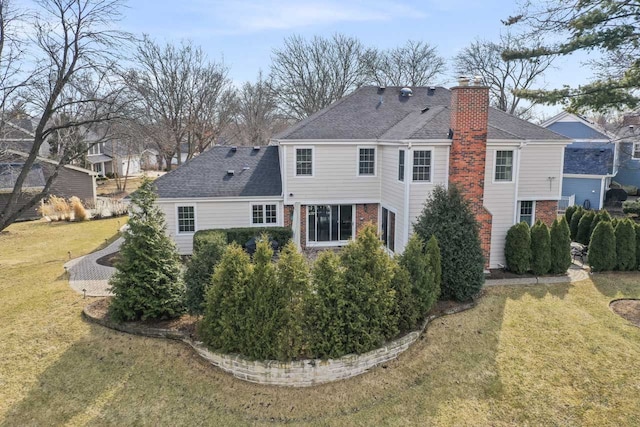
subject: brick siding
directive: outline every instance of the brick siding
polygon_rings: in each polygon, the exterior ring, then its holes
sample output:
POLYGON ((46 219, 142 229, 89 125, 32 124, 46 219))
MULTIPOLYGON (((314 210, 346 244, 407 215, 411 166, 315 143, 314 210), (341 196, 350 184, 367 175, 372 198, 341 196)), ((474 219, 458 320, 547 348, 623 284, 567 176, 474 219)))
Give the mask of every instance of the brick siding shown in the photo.
POLYGON ((558 216, 557 212, 558 206, 558 202, 555 200, 548 200, 544 201, 535 201, 535 217, 536 221, 540 220, 546 224, 546 225, 551 226, 553 222, 558 216))

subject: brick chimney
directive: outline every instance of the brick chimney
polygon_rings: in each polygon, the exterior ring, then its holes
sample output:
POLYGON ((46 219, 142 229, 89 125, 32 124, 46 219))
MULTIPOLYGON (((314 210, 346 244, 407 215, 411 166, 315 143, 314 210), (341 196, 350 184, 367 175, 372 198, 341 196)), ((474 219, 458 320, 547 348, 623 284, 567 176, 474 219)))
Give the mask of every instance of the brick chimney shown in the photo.
POLYGON ((489 88, 483 85, 479 78, 475 78, 471 83, 468 78, 460 78, 458 86, 451 88, 451 105, 450 126, 452 131, 452 142, 450 150, 449 169, 449 185, 456 185, 464 197, 468 200, 480 226, 480 235, 486 266, 489 266, 489 254, 491 239, 492 215, 484 208, 484 186, 488 121, 489 97, 489 88))

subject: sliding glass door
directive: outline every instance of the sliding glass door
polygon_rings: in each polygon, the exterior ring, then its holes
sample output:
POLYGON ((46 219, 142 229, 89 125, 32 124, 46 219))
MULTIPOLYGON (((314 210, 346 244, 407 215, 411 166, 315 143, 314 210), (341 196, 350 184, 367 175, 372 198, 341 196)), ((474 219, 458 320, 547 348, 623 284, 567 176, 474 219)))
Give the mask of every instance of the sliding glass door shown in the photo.
POLYGON ((308 242, 341 242, 350 240, 353 235, 353 205, 310 205, 308 208, 308 242))

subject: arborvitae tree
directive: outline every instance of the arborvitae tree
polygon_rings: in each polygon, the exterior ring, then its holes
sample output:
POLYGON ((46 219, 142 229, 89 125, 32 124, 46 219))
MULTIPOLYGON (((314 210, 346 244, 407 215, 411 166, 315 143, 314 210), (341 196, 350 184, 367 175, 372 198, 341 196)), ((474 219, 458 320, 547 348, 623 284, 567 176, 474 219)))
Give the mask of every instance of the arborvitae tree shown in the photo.
POLYGON ((192 257, 188 264, 184 277, 186 288, 186 298, 185 298, 187 310, 192 314, 202 314, 204 311, 204 304, 206 291, 211 283, 212 275, 215 267, 221 259, 227 244, 226 239, 223 233, 211 233, 200 239, 201 243, 198 247, 194 246, 194 252, 192 257))
POLYGON ((577 232, 576 241, 585 245, 589 244, 591 228, 591 224, 595 216, 594 211, 589 210, 584 213, 580 219, 577 232))
POLYGON ((345 310, 346 300, 346 285, 344 277, 344 271, 337 254, 331 251, 324 251, 319 254, 312 268, 312 292, 305 317, 307 334, 311 353, 314 357, 329 358, 335 358, 347 353, 346 332, 345 326, 347 319, 345 310))
POLYGON ((156 197, 152 182, 145 179, 140 187, 131 197, 132 206, 127 230, 124 235, 124 242, 121 247, 121 259, 116 265, 116 272, 109 282, 114 296, 111 302, 109 311, 112 318, 119 321, 171 318, 181 315, 184 311, 184 296, 185 288, 181 277, 180 262, 175 245, 165 232, 165 222, 163 213, 155 203, 156 197))
POLYGON ((308 265, 304 257, 297 249, 296 245, 290 240, 281 251, 277 265, 277 279, 285 307, 276 339, 278 354, 278 360, 288 360, 298 356, 305 345, 304 322, 305 304, 309 301, 310 291, 310 274, 308 265))
POLYGON ((571 246, 570 231, 564 216, 558 222, 557 218, 553 223, 550 232, 550 241, 551 273, 558 274, 566 273, 572 262, 571 257, 571 246))
POLYGON ((248 255, 237 243, 232 243, 226 249, 219 263, 215 268, 211 284, 206 295, 204 316, 199 325, 199 335, 206 344, 212 348, 226 352, 241 352, 245 350, 248 339, 246 319, 249 306, 249 300, 247 294, 247 288, 252 277, 252 266, 248 255))
POLYGON ((634 226, 636 237, 636 269, 640 271, 640 224, 635 224, 634 226))
POLYGON ((398 323, 397 327, 400 333, 406 332, 415 328, 421 316, 418 312, 418 307, 412 291, 412 285, 409 271, 403 266, 396 263, 394 266, 393 278, 391 282, 391 286, 395 293, 394 315, 396 316, 398 323))
POLYGON ((439 297, 441 292, 442 272, 442 260, 440 247, 437 239, 435 235, 432 235, 428 241, 426 249, 427 261, 429 268, 434 274, 433 292, 434 298, 433 303, 435 303, 439 297))
POLYGON ((463 301, 469 300, 479 292, 484 282, 484 259, 480 242, 478 223, 469 205, 455 186, 451 185, 448 190, 441 186, 436 186, 426 202, 423 210, 414 226, 415 233, 425 241, 435 234, 441 249, 442 269, 441 298, 452 299, 463 301))
POLYGON ((398 261, 409 273, 412 289, 413 299, 417 315, 416 319, 424 319, 430 309, 438 296, 435 287, 435 273, 431 270, 427 257, 425 253, 422 239, 414 233, 410 238, 403 253, 399 256, 398 261))
POLYGON ((517 274, 523 274, 530 270, 531 254, 531 239, 530 228, 526 222, 521 222, 512 226, 507 232, 504 252, 506 260, 507 268, 511 271, 517 274))
POLYGON ((628 271, 635 270, 636 266, 636 235, 633 223, 628 219, 624 219, 618 223, 614 231, 616 244, 616 251, 617 269, 623 271, 628 271))
POLYGON ((590 237, 595 229, 595 228, 600 221, 611 221, 611 217, 609 213, 605 210, 603 209, 599 211, 598 211, 592 221, 591 224, 589 235, 590 237))
POLYGON ((569 224, 571 223, 571 218, 572 216, 578 208, 578 206, 574 205, 567 207, 566 211, 565 209, 565 214, 564 216, 568 225, 569 224))
POLYGON ((367 225, 361 229, 355 241, 350 242, 342 251, 340 256, 344 270, 346 289, 344 313, 346 342, 346 351, 360 353, 368 351, 382 344, 386 338, 394 336, 397 332, 397 320, 394 316, 394 309, 395 297, 391 285, 394 270, 392 261, 385 251, 373 225, 367 225))
POLYGON ((596 272, 612 270, 616 267, 616 242, 612 222, 604 221, 600 221, 596 227, 592 235, 588 253, 588 260, 592 270, 596 272))
POLYGON ((571 238, 574 242, 577 238, 579 222, 582 217, 586 211, 581 207, 579 206, 576 210, 571 217, 571 222, 569 223, 570 227, 571 238))
POLYGON ((546 224, 539 220, 538 220, 531 229, 531 269, 534 275, 543 275, 549 272, 551 266, 550 247, 550 235, 549 230, 546 224))

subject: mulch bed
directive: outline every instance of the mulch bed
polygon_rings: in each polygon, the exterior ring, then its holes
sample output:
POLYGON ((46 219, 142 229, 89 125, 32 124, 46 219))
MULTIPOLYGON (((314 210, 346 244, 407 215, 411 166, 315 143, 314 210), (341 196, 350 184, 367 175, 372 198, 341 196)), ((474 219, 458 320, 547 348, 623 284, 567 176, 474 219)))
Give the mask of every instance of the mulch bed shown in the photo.
POLYGON ((516 274, 512 272, 502 269, 490 269, 488 274, 485 275, 485 279, 489 280, 510 279, 516 279, 531 278, 535 279, 537 277, 559 277, 566 276, 566 274, 562 274, 558 275, 549 274, 542 276, 536 276, 533 274, 528 273, 522 274, 516 274))
POLYGON ((96 263, 103 266, 111 267, 115 267, 115 263, 119 261, 120 259, 120 252, 116 252, 104 256, 95 261, 97 262, 96 263))
POLYGON ((633 324, 638 327, 640 327, 640 300, 634 299, 618 299, 620 300, 615 300, 610 303, 610 306, 613 311, 620 316, 633 324))

